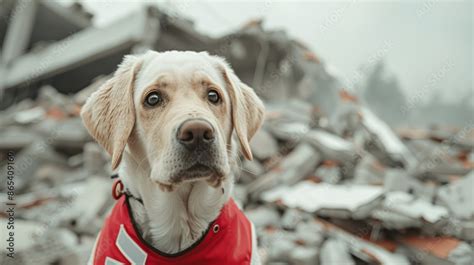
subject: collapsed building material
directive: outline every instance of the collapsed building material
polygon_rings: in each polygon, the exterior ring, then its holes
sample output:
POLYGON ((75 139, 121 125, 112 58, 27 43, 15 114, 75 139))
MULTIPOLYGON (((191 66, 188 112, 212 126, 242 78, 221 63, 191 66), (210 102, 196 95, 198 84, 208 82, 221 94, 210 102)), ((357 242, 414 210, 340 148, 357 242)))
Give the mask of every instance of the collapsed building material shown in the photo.
POLYGON ((356 155, 355 146, 350 142, 333 134, 331 134, 322 130, 310 130, 305 136, 305 140, 319 150, 322 154, 325 159, 335 160, 344 162, 349 163, 353 162, 357 157, 356 155))
POLYGON ((412 176, 409 175, 409 172, 401 169, 396 169, 390 168, 385 170, 384 179, 384 186, 387 191, 400 191, 412 194, 418 197, 424 198, 428 201, 432 201, 434 199, 436 192, 436 187, 433 185, 429 185, 412 176))
POLYGON ((314 116, 315 114, 314 105, 311 104, 302 100, 295 99, 291 99, 283 102, 268 102, 265 104, 267 115, 267 123, 278 122, 278 123, 295 122, 310 125, 314 124, 314 116))
POLYGON ((83 151, 84 149, 83 156, 83 163, 84 167, 90 175, 104 175, 100 173, 108 172, 106 166, 108 163, 107 162, 106 156, 103 149, 96 143, 91 142, 87 142, 84 146, 83 151))
POLYGON ((332 163, 323 163, 322 165, 318 167, 314 173, 314 176, 320 179, 324 182, 330 184, 335 184, 339 183, 342 179, 342 177, 341 168, 336 165, 338 164, 332 163))
MULTIPOLYGON (((281 226, 285 229, 290 230, 294 230, 301 227, 298 226, 298 225, 306 222, 313 219, 312 215, 300 210, 291 208, 287 208, 281 218, 281 226)), ((314 233, 317 234, 319 233, 314 233)))
POLYGON ((269 132, 262 128, 255 134, 250 144, 252 151, 254 157, 260 160, 264 160, 276 156, 278 152, 278 146, 277 142, 269 132))
POLYGON ((265 169, 262 164, 261 164, 255 159, 251 161, 246 160, 242 163, 240 176, 237 176, 240 182, 244 184, 248 184, 258 178, 265 173, 265 169))
MULTIPOLYGON (((7 265, 19 264, 30 265, 36 264, 41 265, 45 265, 54 263, 58 261, 66 254, 74 253, 78 245, 78 241, 74 233, 65 229, 50 229, 45 225, 40 223, 20 220, 16 220, 14 224, 15 228, 14 238, 10 237, 0 241, 0 263, 7 265), (8 251, 9 243, 14 239, 13 250, 8 251), (6 255, 13 252, 13 258, 6 255)), ((0 225, 7 228, 7 221, 4 219, 0 219, 0 225)), ((93 248, 90 244, 89 251, 93 248)))
POLYGON ((322 265, 342 264, 351 265, 356 265, 350 254, 348 246, 343 241, 336 239, 331 238, 325 241, 321 249, 321 254, 320 256, 322 265))
POLYGON ((3 129, 5 130, 0 131, 0 151, 12 151, 16 152, 22 149, 36 141, 40 141, 41 137, 34 132, 29 131, 24 129, 20 127, 12 127, 14 126, 3 129))
MULTIPOLYGON (((15 168, 15 193, 23 193, 28 187, 38 181, 36 177, 41 168, 49 164, 60 166, 63 166, 67 164, 65 159, 59 154, 52 149, 50 145, 48 145, 47 141, 43 140, 34 143, 26 148, 16 155, 15 168)), ((5 190, 6 181, 5 182, 0 183, 0 190, 5 190)), ((2 167, 3 172, 7 172, 7 165, 2 167)))
POLYGON ((87 15, 83 12, 78 12, 53 1, 22 1, 17 1, 16 5, 10 7, 13 13, 9 16, 7 28, 1 56, 3 64, 11 63, 15 58, 32 49, 41 42, 50 42, 60 40, 91 25, 91 16, 87 15))
POLYGON ((74 92, 86 86, 94 76, 100 73, 97 72, 87 75, 85 69, 81 72, 82 67, 90 66, 90 62, 95 62, 94 68, 99 69, 103 67, 103 74, 107 74, 113 71, 115 67, 121 60, 123 55, 132 51, 133 47, 142 42, 146 43, 146 40, 156 38, 156 31, 158 23, 152 12, 145 10, 141 10, 139 15, 133 14, 106 27, 102 28, 88 28, 75 34, 68 38, 59 41, 50 45, 39 51, 21 56, 14 61, 4 74, 5 78, 2 83, 3 88, 16 87, 27 82, 34 82, 56 75, 54 86, 61 91, 68 92, 74 92), (45 66, 39 66, 33 62, 43 62, 45 66), (63 78, 68 80, 67 83, 68 87, 66 90, 63 78), (74 71, 67 71, 71 69, 77 69, 74 71), (79 77, 84 80, 79 81, 79 77), (72 80, 77 80, 77 82, 72 82, 72 80))
POLYGON ((325 232, 323 227, 318 223, 314 221, 314 217, 311 217, 311 219, 306 220, 297 224, 296 225, 296 237, 299 243, 307 246, 311 246, 316 248, 321 246, 324 240, 325 236, 325 232))
POLYGON ((438 191, 437 198, 439 202, 448 207, 449 211, 457 217, 461 219, 473 219, 474 217, 474 175, 474 171, 471 171, 471 173, 459 180, 455 182, 442 187, 438 191))
POLYGON ((411 170, 416 164, 416 160, 405 145, 391 129, 388 125, 375 116, 369 109, 361 107, 360 111, 362 116, 362 124, 368 133, 370 138, 366 144, 367 150, 371 152, 382 161, 394 166, 403 166, 411 170))
POLYGON ((355 167, 353 177, 355 184, 363 184, 380 185, 385 182, 384 177, 386 167, 382 164, 373 156, 369 152, 362 157, 355 167))
MULTIPOLYGON (((88 15, 78 4, 66 10, 51 10, 59 4, 40 0, 22 12, 37 12, 34 19, 21 14, 17 17, 25 19, 24 32, 14 31, 22 37, 17 48, 7 43, 9 54, 0 63, 0 109, 15 101, 30 96, 0 114, 0 166, 4 166, 6 152, 13 150, 16 154, 16 197, 18 218, 40 227, 40 241, 59 237, 55 233, 74 235, 74 244, 65 239, 73 251, 38 248, 31 248, 31 257, 38 260, 26 264, 84 264, 102 222, 113 203, 110 197, 110 162, 104 150, 88 135, 79 118, 80 109, 88 97, 107 80, 125 54, 147 50, 206 50, 213 54, 224 55, 242 81, 251 85, 264 101, 266 112, 263 126, 250 143, 255 159, 234 164, 236 182, 232 196, 254 224, 260 253, 265 264, 332 264, 338 261, 350 264, 404 264, 421 262, 408 251, 400 252, 401 247, 391 239, 403 237, 409 231, 421 235, 443 235, 456 237, 459 248, 442 244, 449 255, 438 256, 436 261, 462 264, 470 251, 461 240, 474 241, 474 222, 472 212, 472 174, 463 176, 473 169, 472 128, 445 130, 440 127, 424 129, 422 133, 410 129, 400 133, 403 141, 382 121, 346 90, 326 63, 302 44, 289 38, 285 31, 264 31, 261 21, 251 22, 240 30, 216 39, 200 34, 189 20, 170 15, 156 7, 144 8, 103 28, 91 27, 88 15), (327 222, 353 227, 356 231, 349 232, 327 224, 327 222), (49 31, 37 30, 47 22, 59 24, 49 31), (326 222, 314 221, 314 213, 327 218, 326 222), (69 32, 63 30, 72 25, 77 28, 69 32), (61 18, 53 14, 64 14, 71 15, 61 18), (40 150, 32 151, 33 147, 39 144, 40 150), (31 25, 32 19, 42 25, 31 25), (52 11, 50 20, 44 17, 52 11), (453 214, 449 217, 446 208, 453 214)), ((5 43, 5 37, 16 2, 7 0, 0 3, 0 35, 0 44, 5 43)), ((1 195, 6 195, 4 183, 0 187, 1 195)), ((419 240, 431 242, 430 236, 419 240)))
POLYGON ((283 230, 265 229, 260 234, 260 246, 264 249, 268 256, 268 261, 271 262, 289 262, 290 253, 296 246, 296 238, 294 234, 283 230))
POLYGON ((347 186, 322 183, 317 184, 309 181, 303 181, 292 187, 288 187, 282 186, 266 192, 262 193, 262 199, 267 202, 274 202, 279 201, 288 207, 301 209, 308 212, 315 213, 326 216, 346 218, 350 217, 357 218, 363 218, 367 216, 373 208, 375 208, 381 201, 383 193, 383 189, 375 186, 361 185, 357 185, 347 186))
POLYGON ((444 237, 434 237, 412 236, 408 236, 400 239, 404 250, 412 260, 419 264, 428 265, 434 264, 447 265, 466 265, 474 263, 474 253, 471 246, 454 238, 444 237))
POLYGON ((388 209, 394 212, 399 213, 408 217, 415 219, 420 219, 433 224, 449 217, 447 209, 441 206, 431 204, 431 203, 425 200, 417 198, 407 193, 396 191, 387 193, 384 202, 384 208, 388 209))
POLYGON ((283 141, 287 141, 290 143, 298 143, 306 134, 310 129, 309 125, 305 123, 299 122, 295 122, 288 122, 280 123, 282 122, 274 123, 269 123, 268 128, 271 133, 278 139, 283 141))
POLYGON ((261 228, 270 226, 275 227, 276 227, 280 226, 279 219, 279 215, 276 209, 268 207, 259 207, 259 208, 248 210, 245 212, 247 216, 252 222, 256 227, 261 227, 261 228))
POLYGON ((389 229, 393 229, 418 228, 423 225, 423 220, 417 219, 404 215, 400 213, 394 212, 390 209, 387 209, 382 206, 376 209, 371 212, 371 217, 376 220, 380 221, 385 228, 389 229))
POLYGON ((319 221, 324 224, 324 226, 328 233, 338 240, 340 240, 344 242, 348 245, 350 250, 353 255, 366 262, 374 264, 394 264, 401 265, 406 264, 406 265, 410 264, 409 260, 403 255, 399 253, 394 253, 387 250, 371 242, 358 237, 347 232, 333 225, 323 221, 319 221))
POLYGON ((319 264, 318 263, 319 254, 318 249, 312 247, 302 246, 296 246, 290 253, 290 257, 289 257, 292 264, 309 265, 319 264))
POLYGON ((448 181, 450 176, 455 175, 461 176, 465 175, 474 169, 474 167, 460 160, 459 158, 449 154, 450 151, 453 151, 448 146, 438 145, 434 150, 423 157, 420 162, 416 169, 415 175, 420 178, 432 179, 436 180, 440 182, 444 182, 448 181))
POLYGON ((163 50, 175 49, 180 50, 202 50, 204 43, 211 43, 209 38, 199 34, 193 29, 182 18, 171 18, 166 14, 161 12, 155 7, 148 6, 106 27, 101 28, 89 27, 76 33, 44 47, 43 49, 29 52, 18 57, 7 66, 0 68, 0 88, 4 93, 0 103, 0 108, 4 108, 19 100, 36 95, 35 89, 41 82, 46 81, 63 93, 76 92, 88 85, 97 75, 106 75, 112 73, 126 54, 141 52, 148 49, 163 50))
POLYGON ((296 183, 309 175, 320 161, 320 155, 315 149, 307 144, 300 144, 274 168, 269 172, 249 184, 248 188, 251 195, 258 196, 263 191, 274 187, 278 185, 292 185, 296 183))
POLYGON ((103 216, 111 205, 112 199, 109 194, 110 188, 110 181, 105 178, 92 177, 82 182, 63 185, 59 187, 58 193, 47 203, 38 205, 32 209, 25 211, 21 214, 26 219, 39 221, 45 224, 49 227, 64 227, 82 235, 95 235, 99 230, 101 226, 103 216))
POLYGON ((322 226, 312 218, 297 224, 295 233, 285 230, 281 230, 274 227, 268 227, 265 229, 258 230, 260 237, 260 245, 266 254, 269 263, 264 264, 273 264, 270 262, 288 262, 291 264, 318 264, 319 248, 324 240, 324 232, 322 226), (297 252, 296 249, 300 249, 297 252))

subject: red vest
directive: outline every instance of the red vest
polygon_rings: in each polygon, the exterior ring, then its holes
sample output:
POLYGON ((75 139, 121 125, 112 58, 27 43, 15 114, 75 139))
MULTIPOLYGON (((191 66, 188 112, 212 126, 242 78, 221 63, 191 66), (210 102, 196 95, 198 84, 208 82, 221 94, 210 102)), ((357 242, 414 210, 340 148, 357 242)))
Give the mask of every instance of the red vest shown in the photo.
POLYGON ((252 230, 251 223, 238 208, 232 198, 226 203, 215 221, 211 223, 208 229, 200 240, 187 249, 175 254, 169 254, 163 253, 149 245, 137 232, 134 222, 131 217, 130 208, 126 196, 122 196, 117 202, 110 215, 106 220, 98 239, 94 255, 94 265, 137 264, 135 265, 164 264, 184 264, 203 265, 224 264, 228 265, 239 264, 250 264, 252 248, 252 230))

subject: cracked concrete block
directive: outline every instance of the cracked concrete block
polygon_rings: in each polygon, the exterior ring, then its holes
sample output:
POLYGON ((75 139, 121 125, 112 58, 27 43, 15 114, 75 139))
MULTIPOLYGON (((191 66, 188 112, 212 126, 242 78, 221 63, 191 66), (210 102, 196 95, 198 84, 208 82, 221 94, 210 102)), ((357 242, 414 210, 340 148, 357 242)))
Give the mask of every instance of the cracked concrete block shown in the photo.
POLYGON ((245 213, 246 215, 249 219, 254 224, 256 228, 263 228, 268 226, 279 227, 280 227, 280 217, 278 213, 273 207, 268 207, 263 206, 250 210, 246 210, 245 213))
POLYGON ((262 199, 268 203, 277 201, 286 206, 292 208, 298 208, 311 213, 316 213, 325 216, 344 218, 352 217, 358 219, 367 217, 373 209, 379 205, 384 192, 382 188, 374 186, 364 185, 334 185, 323 183, 318 184, 308 181, 303 181, 292 187, 288 187, 282 186, 266 192, 262 193, 262 199))
POLYGON ((325 233, 323 227, 312 219, 313 220, 310 220, 305 222, 301 222, 296 225, 296 232, 295 230, 296 237, 298 241, 299 242, 307 246, 320 247, 323 241, 324 241, 325 233))
POLYGON ((281 218, 281 224, 284 229, 290 230, 294 230, 297 226, 300 223, 311 218, 311 215, 308 215, 308 214, 296 209, 294 209, 288 208, 290 209, 286 209, 282 217, 281 218))
POLYGON ((459 180, 455 182, 449 184, 440 188, 437 195, 437 199, 440 203, 444 205, 457 217, 461 219, 468 220, 474 218, 474 171, 471 171, 471 173, 463 177, 459 180))
POLYGON ((336 165, 326 165, 322 164, 324 165, 319 166, 314 173, 314 176, 318 177, 320 179, 324 182, 330 184, 335 184, 339 183, 342 179, 341 169, 336 165))
POLYGON ((355 265, 354 261, 350 254, 350 251, 346 243, 340 240, 332 238, 328 238, 324 243, 321 248, 320 260, 322 265, 342 264, 347 265, 355 265))
POLYGON ((244 184, 248 184, 250 183, 264 174, 266 170, 265 169, 262 164, 261 164, 255 159, 250 161, 246 160, 242 162, 242 166, 240 170, 240 175, 237 175, 237 180, 242 183, 244 184))
POLYGON ((322 130, 310 130, 305 136, 305 141, 313 145, 316 149, 320 151, 324 159, 335 160, 344 162, 348 162, 354 160, 357 156, 356 152, 355 147, 353 143, 338 136, 322 130))
MULTIPOLYGON (((52 264, 58 261, 65 254, 73 252, 78 243, 76 235, 72 232, 66 229, 50 227, 42 223, 32 221, 16 220, 15 223, 15 253, 13 259, 7 256, 6 254, 8 242, 3 239, 0 243, 1 248, 0 263, 6 265, 19 264, 30 265, 37 264, 41 265, 52 264)), ((0 219, 0 223, 2 227, 6 227, 6 219, 0 219)))
POLYGON ((318 256, 319 258, 319 252, 317 248, 304 246, 298 246, 292 250, 290 254, 290 259, 291 263, 295 264, 308 265, 318 265, 319 263, 318 256))
MULTIPOLYGON (((47 140, 43 140, 34 143, 15 155, 15 192, 19 194, 23 192, 31 186, 34 188, 35 176, 42 167, 48 164, 62 166, 68 165, 65 158, 52 149, 48 144, 47 140)), ((1 181, 0 186, 0 190, 4 190, 6 183, 1 181)), ((6 165, 2 168, 3 172, 7 172, 6 165)))
POLYGON ((258 130, 252 139, 250 145, 252 152, 255 158, 259 160, 264 160, 270 158, 278 154, 279 148, 277 142, 269 132, 268 132, 263 128, 258 130))
POLYGON ((270 171, 253 182, 249 184, 249 192, 251 195, 258 196, 263 191, 279 185, 293 185, 308 176, 320 162, 320 155, 314 148, 307 144, 301 143, 274 168, 270 171))

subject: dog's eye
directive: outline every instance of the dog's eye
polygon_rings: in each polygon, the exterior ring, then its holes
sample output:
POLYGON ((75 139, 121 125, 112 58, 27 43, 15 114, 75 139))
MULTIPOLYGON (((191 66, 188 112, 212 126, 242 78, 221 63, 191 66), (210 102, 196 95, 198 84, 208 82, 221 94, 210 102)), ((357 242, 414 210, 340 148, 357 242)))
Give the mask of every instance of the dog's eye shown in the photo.
POLYGON ((216 104, 220 102, 220 97, 218 93, 214 90, 210 90, 208 93, 208 99, 211 103, 216 104))
POLYGON ((145 100, 145 104, 148 106, 152 107, 157 105, 161 103, 163 100, 161 94, 158 92, 153 92, 149 94, 148 94, 145 100))

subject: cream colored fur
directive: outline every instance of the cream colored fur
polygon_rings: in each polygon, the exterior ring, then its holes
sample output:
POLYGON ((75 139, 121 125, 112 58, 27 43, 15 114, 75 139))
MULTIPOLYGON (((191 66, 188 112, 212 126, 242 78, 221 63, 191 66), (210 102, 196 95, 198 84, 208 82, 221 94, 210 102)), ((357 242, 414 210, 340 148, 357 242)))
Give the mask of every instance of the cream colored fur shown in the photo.
POLYGON ((122 181, 132 194, 143 199, 143 205, 131 199, 132 211, 143 236, 156 248, 167 253, 175 253, 183 250, 190 246, 200 238, 231 196, 234 178, 232 168, 236 163, 238 149, 232 139, 239 139, 240 149, 247 159, 252 159, 249 141, 261 125, 264 111, 263 105, 251 88, 242 83, 223 59, 203 53, 187 52, 171 52, 159 53, 150 51, 142 55, 127 56, 112 78, 88 99, 81 113, 85 125, 91 134, 112 157, 112 168, 117 168, 122 181), (185 161, 179 156, 177 143, 173 139, 177 127, 185 120, 190 118, 202 118, 209 122, 216 130, 217 142, 213 165, 222 173, 192 181, 173 182, 172 178, 180 168, 184 167, 185 161), (146 94, 157 89, 166 93, 167 100, 163 107, 151 109, 143 106, 143 101, 146 94), (222 98, 222 105, 210 106, 203 96, 209 88, 217 90, 222 98))

